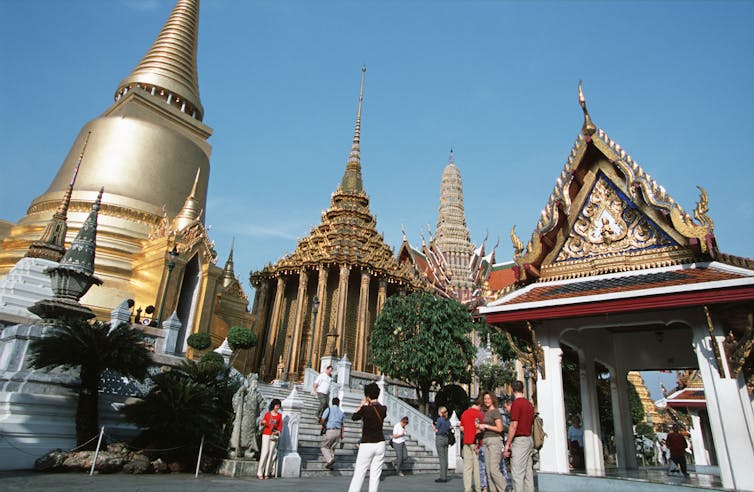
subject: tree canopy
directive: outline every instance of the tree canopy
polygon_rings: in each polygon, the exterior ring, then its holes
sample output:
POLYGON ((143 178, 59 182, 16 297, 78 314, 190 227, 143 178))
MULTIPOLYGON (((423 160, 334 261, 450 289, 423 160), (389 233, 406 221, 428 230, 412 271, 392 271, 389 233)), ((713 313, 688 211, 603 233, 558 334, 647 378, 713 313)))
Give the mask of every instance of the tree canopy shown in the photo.
POLYGON ((414 383, 417 387, 419 399, 426 409, 432 387, 439 387, 452 382, 469 382, 474 355, 474 348, 469 336, 474 328, 472 317, 465 307, 456 300, 440 298, 424 292, 390 297, 386 302, 376 322, 369 340, 369 345, 372 362, 390 377, 414 383))

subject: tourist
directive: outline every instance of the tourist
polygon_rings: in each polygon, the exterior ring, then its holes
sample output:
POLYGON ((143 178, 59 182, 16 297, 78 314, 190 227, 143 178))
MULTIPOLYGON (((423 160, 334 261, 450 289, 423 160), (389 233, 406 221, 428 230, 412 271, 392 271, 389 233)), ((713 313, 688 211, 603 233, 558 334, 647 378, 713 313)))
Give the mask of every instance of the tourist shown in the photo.
POLYGON ((349 492, 360 492, 367 470, 369 470, 369 492, 377 492, 379 486, 385 454, 385 439, 383 433, 383 423, 387 413, 387 408, 377 401, 381 390, 376 383, 370 383, 364 387, 365 397, 352 417, 353 421, 363 420, 362 434, 354 470, 354 474, 350 483, 349 492))
POLYGON ((321 452, 325 461, 325 469, 332 470, 335 459, 335 448, 339 440, 342 441, 343 437, 343 421, 344 415, 343 411, 339 408, 340 401, 337 397, 332 399, 332 405, 324 411, 321 420, 322 424, 325 428, 325 434, 321 446, 321 452))
POLYGON ((257 479, 267 479, 276 477, 277 457, 277 446, 279 437, 282 430, 283 417, 280 412, 281 402, 279 399, 273 399, 269 406, 269 410, 259 422, 259 426, 262 427, 262 443, 257 474, 257 479))
POLYGON ((440 464, 440 477, 434 482, 443 483, 448 481, 447 477, 448 463, 448 436, 452 431, 452 427, 448 418, 448 409, 441 405, 438 409, 438 419, 433 425, 433 429, 435 433, 435 442, 440 464))
POLYGON ((671 433, 670 431, 666 437, 667 446, 670 452, 670 458, 679 468, 684 477, 689 477, 687 470, 687 464, 685 454, 687 446, 687 441, 680 433, 680 426, 677 424, 673 424, 671 433))
POLYGON ((534 407, 525 396, 523 382, 517 380, 512 385, 514 400, 511 405, 510 414, 511 421, 503 454, 506 459, 510 457, 514 488, 515 492, 534 492, 534 486, 532 455, 534 448, 531 432, 534 416, 534 407))
POLYGON ((572 422, 567 431, 568 446, 571 458, 571 464, 574 469, 583 469, 585 465, 584 460, 584 444, 583 440, 584 432, 579 415, 574 415, 571 420, 572 422))
POLYGON ((393 428, 392 439, 392 445, 396 455, 396 459, 393 463, 393 468, 397 474, 401 477, 405 476, 402 470, 403 463, 408 460, 408 454, 406 446, 406 435, 407 437, 406 427, 409 422, 408 416, 404 416, 393 428))
POLYGON ((505 492, 507 483, 500 469, 500 463, 502 459, 503 440, 502 436, 503 430, 503 423, 496 396, 488 391, 482 392, 482 401, 484 406, 485 412, 483 421, 477 425, 477 429, 482 432, 484 449, 485 463, 488 480, 488 487, 490 492, 505 492))
POLYGON ((462 413, 460 421, 460 428, 462 435, 462 446, 461 453, 463 461, 463 474, 464 492, 472 492, 472 489, 479 491, 481 490, 480 480, 481 481, 479 462, 476 449, 477 447, 477 432, 476 427, 484 418, 484 414, 481 410, 481 402, 478 400, 473 402, 471 406, 462 413))
POLYGON ((318 399, 319 403, 316 414, 316 419, 319 423, 325 409, 328 407, 329 397, 329 393, 332 380, 331 376, 333 369, 332 365, 329 365, 316 379, 313 385, 313 393, 318 399))

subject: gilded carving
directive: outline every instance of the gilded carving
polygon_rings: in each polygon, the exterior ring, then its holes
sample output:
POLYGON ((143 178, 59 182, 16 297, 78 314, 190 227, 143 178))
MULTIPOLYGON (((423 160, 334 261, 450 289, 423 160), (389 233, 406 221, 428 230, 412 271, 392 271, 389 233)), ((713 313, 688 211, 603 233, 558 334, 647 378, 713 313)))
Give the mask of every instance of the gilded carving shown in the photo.
POLYGON ((574 224, 569 236, 555 260, 559 262, 667 246, 673 245, 671 239, 664 234, 637 209, 629 205, 615 190, 604 175, 600 174, 594 185, 591 193, 574 224))
POLYGON ((695 208, 694 215, 699 224, 695 224, 692 218, 678 206, 672 209, 670 215, 673 225, 680 233, 689 238, 698 238, 702 253, 707 251, 706 235, 712 234, 715 225, 707 215, 708 209, 708 196, 705 188, 697 187, 700 191, 700 199, 695 208))
POLYGON ((743 331, 740 336, 736 336, 733 330, 729 330, 728 334, 723 342, 723 346, 729 369, 732 378, 736 379, 745 366, 746 360, 750 355, 754 341, 754 314, 750 312, 746 317, 744 323, 743 331))
POLYGON ((712 348, 720 378, 725 378, 725 373, 723 365, 723 362, 719 346, 718 345, 714 327, 711 316, 709 308, 705 305, 703 307, 707 323, 707 326, 710 339, 711 348, 712 348))

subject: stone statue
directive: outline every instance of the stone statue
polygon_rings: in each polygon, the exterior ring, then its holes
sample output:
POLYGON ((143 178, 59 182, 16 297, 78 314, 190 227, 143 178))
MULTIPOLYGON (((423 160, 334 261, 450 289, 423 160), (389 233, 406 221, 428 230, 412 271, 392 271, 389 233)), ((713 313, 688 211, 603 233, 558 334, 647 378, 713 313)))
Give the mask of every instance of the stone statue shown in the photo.
POLYGON ((258 374, 251 373, 245 378, 243 383, 234 395, 232 400, 235 416, 230 444, 230 458, 251 458, 259 455, 258 433, 259 434, 257 421, 264 408, 265 401, 258 389, 258 374))

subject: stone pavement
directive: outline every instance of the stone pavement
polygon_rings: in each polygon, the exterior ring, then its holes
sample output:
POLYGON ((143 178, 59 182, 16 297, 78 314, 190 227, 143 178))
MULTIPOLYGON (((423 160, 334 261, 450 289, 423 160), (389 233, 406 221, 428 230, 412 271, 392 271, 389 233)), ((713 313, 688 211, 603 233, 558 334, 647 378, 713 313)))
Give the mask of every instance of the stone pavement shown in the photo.
MULTIPOLYGON (((197 478, 190 474, 133 475, 125 474, 96 474, 92 476, 80 473, 52 474, 27 471, 0 472, 0 488, 3 492, 76 491, 135 492, 238 492, 261 491, 331 492, 347 490, 352 476, 327 476, 304 478, 263 480, 244 478, 231 478, 214 475, 201 475, 197 478)), ((689 479, 667 477, 663 469, 656 468, 635 472, 625 472, 605 477, 591 477, 575 474, 558 475, 554 474, 538 474, 539 491, 578 492, 591 491, 600 492, 684 492, 722 490, 717 480, 693 473, 689 479)), ((392 475, 384 475, 379 488, 380 492, 456 492, 464 489, 461 474, 449 473, 450 482, 436 483, 437 474, 425 474, 409 475, 403 478, 392 475)), ((368 480, 364 481, 362 491, 368 491, 368 480)))
MULTIPOLYGON (((51 474, 32 472, 0 472, 0 489, 4 492, 70 491, 141 492, 211 492, 290 491, 303 492, 346 491, 351 480, 350 476, 263 480, 243 478, 230 478, 214 475, 201 475, 197 479, 191 474, 132 475, 122 474, 106 474, 90 476, 86 474, 51 474)), ((450 481, 446 483, 433 482, 440 475, 430 474, 419 474, 404 477, 390 476, 384 477, 379 488, 380 492, 414 492, 456 491, 464 489, 460 474, 449 474, 450 481)), ((368 491, 368 478, 361 487, 363 491, 368 491)))

